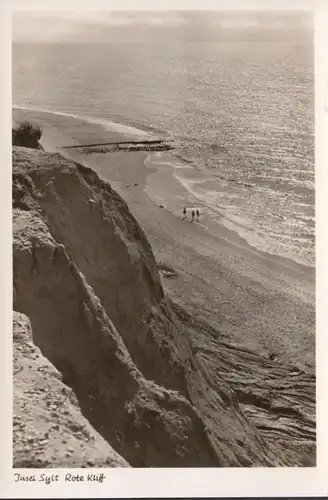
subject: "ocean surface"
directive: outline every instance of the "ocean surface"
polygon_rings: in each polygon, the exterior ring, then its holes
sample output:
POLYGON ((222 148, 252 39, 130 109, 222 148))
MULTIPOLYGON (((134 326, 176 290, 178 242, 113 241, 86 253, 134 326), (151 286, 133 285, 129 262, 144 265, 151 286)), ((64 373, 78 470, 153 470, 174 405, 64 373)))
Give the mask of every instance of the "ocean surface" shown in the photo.
POLYGON ((176 139, 177 149, 172 155, 156 154, 147 160, 163 168, 169 163, 174 169, 174 175, 189 193, 190 197, 213 220, 236 232, 251 245, 267 252, 289 258, 308 266, 315 266, 314 116, 314 88, 313 47, 311 43, 246 42, 168 42, 163 45, 146 43, 73 44, 45 43, 13 44, 13 105, 62 113, 108 128, 113 121, 129 127, 136 133, 143 132, 176 139))

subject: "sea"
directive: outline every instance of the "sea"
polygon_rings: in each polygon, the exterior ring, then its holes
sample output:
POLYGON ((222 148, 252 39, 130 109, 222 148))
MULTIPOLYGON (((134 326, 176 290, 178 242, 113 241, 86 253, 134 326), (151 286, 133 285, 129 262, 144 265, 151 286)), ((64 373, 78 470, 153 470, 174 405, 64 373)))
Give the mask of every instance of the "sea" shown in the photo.
POLYGON ((163 168, 168 161, 176 179, 208 216, 236 233, 250 245, 271 254, 289 258, 303 265, 315 267, 315 183, 314 150, 314 50, 312 41, 210 41, 167 41, 161 45, 148 42, 90 43, 14 43, 12 57, 13 91, 13 106, 62 114, 106 128, 113 123, 128 127, 136 133, 174 139, 177 148, 171 153, 157 153, 147 160, 163 168))

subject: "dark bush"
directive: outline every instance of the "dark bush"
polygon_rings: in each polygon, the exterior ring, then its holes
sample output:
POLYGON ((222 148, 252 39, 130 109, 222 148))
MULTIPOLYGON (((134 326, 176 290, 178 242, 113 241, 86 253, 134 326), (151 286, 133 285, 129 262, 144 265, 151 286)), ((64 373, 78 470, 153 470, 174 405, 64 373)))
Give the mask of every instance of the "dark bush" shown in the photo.
POLYGON ((17 146, 21 146, 38 149, 41 147, 39 141, 42 135, 42 132, 39 126, 28 121, 20 122, 16 127, 12 129, 12 145, 17 146))

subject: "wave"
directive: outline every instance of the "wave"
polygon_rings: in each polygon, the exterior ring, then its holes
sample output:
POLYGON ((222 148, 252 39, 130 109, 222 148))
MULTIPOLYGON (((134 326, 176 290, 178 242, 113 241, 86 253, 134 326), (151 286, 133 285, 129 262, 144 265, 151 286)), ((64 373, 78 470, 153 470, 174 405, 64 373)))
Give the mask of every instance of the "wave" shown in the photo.
MULTIPOLYGON (((313 260, 314 250, 312 229, 308 227, 309 233, 304 233, 306 223, 313 225, 312 218, 304 216, 304 220, 295 221, 284 215, 272 211, 267 218, 264 213, 261 222, 253 220, 254 214, 235 205, 234 200, 238 203, 239 193, 224 191, 225 199, 228 195, 228 204, 224 203, 219 189, 204 189, 204 182, 184 177, 175 172, 174 176, 177 180, 201 205, 203 212, 213 220, 217 220, 228 229, 236 233, 251 246, 268 253, 289 258, 302 265, 313 267, 313 260), (273 218, 277 219, 273 227, 273 218), (302 231, 302 237, 298 233, 302 231)), ((277 197, 279 193, 275 193, 277 197)))

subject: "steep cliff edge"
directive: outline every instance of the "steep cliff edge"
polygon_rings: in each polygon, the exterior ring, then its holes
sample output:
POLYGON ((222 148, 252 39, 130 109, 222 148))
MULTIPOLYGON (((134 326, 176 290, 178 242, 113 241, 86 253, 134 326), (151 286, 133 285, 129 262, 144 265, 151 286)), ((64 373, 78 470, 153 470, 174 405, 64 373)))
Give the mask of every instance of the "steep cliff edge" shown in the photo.
MULTIPOLYGON (((34 342, 62 374, 64 382, 74 390, 83 414, 102 437, 132 466, 254 466, 301 465, 312 450, 315 437, 313 418, 313 395, 299 399, 298 388, 284 392, 284 386, 278 389, 281 401, 275 413, 272 393, 268 404, 267 389, 260 384, 263 378, 279 380, 279 374, 274 365, 251 353, 221 345, 219 334, 194 321, 165 298, 150 245, 123 200, 90 169, 66 160, 60 156, 22 148, 13 148, 14 264, 14 309, 27 315, 31 320, 34 342), (296 399, 299 403, 296 415, 284 410, 296 399), (287 438, 285 434, 295 429, 295 418, 297 422, 296 437, 287 438), (280 438, 278 454, 274 437, 280 438), (296 449, 300 444, 303 448, 303 455, 296 449), (251 359, 250 368, 243 365, 251 359)), ((313 379, 297 374, 299 386, 312 391, 314 386, 313 379)), ((294 376, 291 369, 284 367, 283 376, 294 376)))
POLYGON ((179 393, 168 391, 145 379, 133 362, 120 336, 104 310, 100 302, 86 282, 83 276, 68 256, 63 245, 56 243, 48 231, 47 227, 36 212, 14 209, 14 266, 15 310, 28 312, 32 325, 34 342, 63 375, 63 379, 74 391, 78 399, 82 412, 89 421, 128 462, 136 466, 196 464, 211 465, 215 463, 200 419, 191 404, 179 393))
POLYGON ((13 325, 13 354, 14 398, 13 423, 14 447, 14 467, 20 468, 71 467, 128 467, 127 462, 117 454, 99 434, 95 432, 87 420, 81 414, 76 397, 71 389, 62 382, 62 376, 50 362, 42 356, 41 352, 33 343, 30 321, 26 316, 20 313, 14 312, 13 325))

